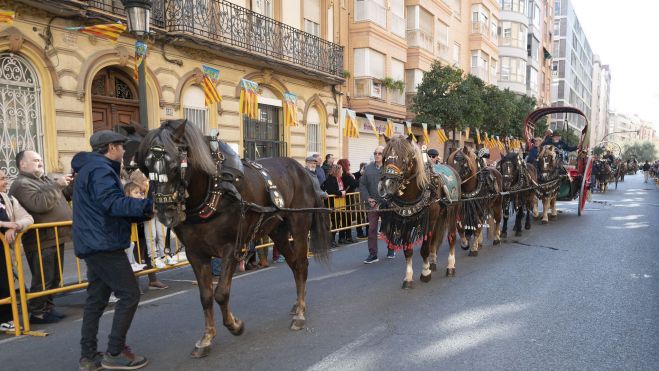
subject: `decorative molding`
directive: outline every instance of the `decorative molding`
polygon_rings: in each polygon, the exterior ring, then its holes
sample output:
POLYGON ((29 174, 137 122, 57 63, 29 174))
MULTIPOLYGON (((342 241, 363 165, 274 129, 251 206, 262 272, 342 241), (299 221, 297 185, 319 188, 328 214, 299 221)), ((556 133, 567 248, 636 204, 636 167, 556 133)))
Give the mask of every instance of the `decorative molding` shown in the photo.
POLYGON ((329 124, 329 118, 328 111, 325 105, 318 94, 314 94, 307 102, 303 112, 303 118, 302 122, 305 126, 307 122, 307 117, 308 111, 311 107, 315 107, 319 111, 320 117, 325 119, 325 125, 328 126, 329 124))
POLYGON ((119 65, 123 67, 127 66, 129 62, 129 61, 133 60, 134 56, 128 51, 128 49, 123 46, 120 46, 115 49, 117 54, 119 58, 119 65))
POLYGON ((186 73, 178 79, 178 84, 174 91, 174 101, 173 106, 178 110, 181 106, 181 101, 183 89, 186 87, 191 79, 194 80, 193 83, 198 84, 203 81, 203 74, 202 70, 198 67, 186 73))
MULTIPOLYGON (((271 73, 266 83, 266 78, 269 76, 265 76, 264 72, 253 72, 241 77, 244 79, 255 81, 261 85, 265 85, 269 88, 272 88, 282 101, 284 93, 289 91, 285 84, 281 82, 278 78, 272 76, 271 73)), ((238 83, 235 88, 235 93, 234 97, 239 99, 240 95, 241 87, 238 83)))

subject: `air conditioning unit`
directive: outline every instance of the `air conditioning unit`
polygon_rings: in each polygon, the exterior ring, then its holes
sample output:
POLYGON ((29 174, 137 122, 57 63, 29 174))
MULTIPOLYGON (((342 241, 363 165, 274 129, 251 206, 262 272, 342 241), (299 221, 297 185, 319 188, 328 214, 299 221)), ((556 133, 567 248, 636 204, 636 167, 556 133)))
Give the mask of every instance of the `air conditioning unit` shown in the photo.
POLYGON ((552 72, 552 76, 554 77, 558 77, 558 72, 557 70, 553 70, 552 72))

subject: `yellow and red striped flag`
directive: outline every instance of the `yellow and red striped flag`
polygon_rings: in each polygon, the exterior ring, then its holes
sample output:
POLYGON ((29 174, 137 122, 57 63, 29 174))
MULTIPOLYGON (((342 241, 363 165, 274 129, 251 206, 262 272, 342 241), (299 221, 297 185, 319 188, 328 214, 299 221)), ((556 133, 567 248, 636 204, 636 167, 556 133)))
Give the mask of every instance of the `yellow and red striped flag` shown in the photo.
POLYGON ((476 132, 476 136, 477 144, 480 145, 481 143, 481 139, 479 130, 477 127, 476 132))
POLYGON ((407 127, 407 132, 408 136, 411 135, 412 137, 413 142, 417 142, 416 136, 413 134, 412 129, 412 122, 410 121, 405 121, 406 129, 407 127))
POLYGON ((284 123, 286 127, 294 126, 298 126, 297 111, 297 96, 292 93, 284 93, 284 123))
POLYGON ((356 112, 353 110, 345 109, 345 119, 344 136, 351 138, 359 138, 359 132, 357 124, 356 116, 356 112))
POLYGON ((103 24, 91 26, 81 27, 65 27, 66 30, 80 31, 80 32, 100 38, 108 40, 116 44, 118 38, 127 28, 126 24, 118 23, 112 24, 103 24))
POLYGON ((424 144, 427 145, 429 145, 430 140, 427 126, 427 123, 422 123, 423 133, 424 144))
POLYGON ((13 11, 0 10, 0 23, 6 23, 10 25, 13 24, 13 20, 15 19, 15 12, 13 11))
POLYGON ((445 132, 444 129, 439 126, 439 127, 437 130, 437 134, 439 143, 445 143, 447 140, 448 142, 448 137, 447 137, 445 132))
POLYGON ((258 115, 258 83, 250 80, 242 79, 241 82, 241 86, 242 86, 239 103, 239 113, 245 115, 251 119, 257 119, 258 115))
POLYGON ((201 84, 205 97, 205 105, 209 106, 214 103, 220 103, 222 100, 221 96, 216 88, 216 84, 219 79, 219 70, 210 66, 202 65, 204 76, 201 84))
POLYGON ((389 137, 389 138, 393 137, 394 133, 394 127, 393 122, 391 119, 387 119, 387 122, 385 132, 385 136, 389 137))
POLYGON ((378 139, 379 139, 379 133, 375 124, 375 119, 373 114, 367 114, 369 113, 365 114, 367 121, 371 127, 371 128, 378 139))
POLYGON ((465 130, 465 140, 468 140, 470 136, 470 129, 468 126, 465 130))

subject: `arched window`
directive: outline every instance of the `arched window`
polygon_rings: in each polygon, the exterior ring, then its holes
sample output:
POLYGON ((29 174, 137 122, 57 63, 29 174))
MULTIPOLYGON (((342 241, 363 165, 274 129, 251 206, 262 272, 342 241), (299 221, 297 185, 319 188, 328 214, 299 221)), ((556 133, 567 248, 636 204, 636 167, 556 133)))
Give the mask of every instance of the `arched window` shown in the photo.
POLYGON ((208 129, 209 113, 207 108, 205 105, 205 99, 203 90, 200 87, 193 85, 184 90, 182 102, 183 102, 183 116, 190 121, 205 134, 208 134, 208 129))
POLYGON ((307 153, 320 153, 322 148, 321 147, 321 120, 318 111, 315 107, 310 107, 307 112, 307 117, 306 121, 307 129, 307 153))
POLYGON ((21 56, 11 53, 0 53, 0 169, 4 170, 9 178, 14 179, 18 172, 15 162, 16 153, 22 150, 33 150, 43 155, 43 149, 41 131, 42 124, 40 87, 38 77, 29 62, 21 56))

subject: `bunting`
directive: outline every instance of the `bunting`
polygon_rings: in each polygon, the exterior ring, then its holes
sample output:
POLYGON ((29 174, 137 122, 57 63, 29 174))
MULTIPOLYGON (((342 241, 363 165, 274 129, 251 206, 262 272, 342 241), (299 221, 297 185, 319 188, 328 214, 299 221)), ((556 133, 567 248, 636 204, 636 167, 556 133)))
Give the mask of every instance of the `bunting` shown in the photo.
POLYGON ((214 103, 220 103, 222 100, 221 96, 216 89, 216 85, 219 78, 219 70, 208 66, 202 65, 204 76, 202 83, 202 88, 204 92, 205 98, 205 105, 209 106, 214 103))
POLYGON ((484 132, 484 146, 489 149, 492 147, 491 142, 489 138, 489 136, 487 132, 484 132))
POLYGON ((297 109, 297 96, 292 93, 284 93, 284 125, 288 127, 293 126, 298 126, 297 109))
POLYGON ((417 142, 416 135, 415 137, 412 131, 412 122, 410 121, 405 121, 405 125, 407 129, 407 133, 408 135, 412 135, 412 138, 413 142, 417 142))
POLYGON ((239 103, 239 113, 245 115, 251 119, 258 119, 258 85, 256 82, 244 79, 241 79, 241 91, 239 103))
POLYGON ((470 136, 470 129, 468 126, 465 130, 465 140, 468 140, 470 136))
POLYGON ((445 143, 447 140, 448 142, 448 137, 447 137, 445 132, 444 129, 439 126, 437 130, 437 134, 439 143, 445 143))
POLYGON ((476 136, 477 144, 480 145, 482 144, 479 130, 478 128, 474 130, 476 131, 476 136))
POLYGON ((391 119, 387 119, 387 122, 385 132, 385 136, 389 137, 389 138, 393 137, 394 133, 394 125, 392 120, 391 119))
POLYGON ((422 123, 423 132, 423 136, 424 144, 429 145, 430 140, 427 125, 427 123, 422 123))
POLYGON ((357 124, 356 113, 354 110, 344 109, 345 113, 345 119, 344 136, 354 138, 359 138, 359 132, 357 124))
POLYGON ((118 23, 112 24, 103 24, 90 26, 72 27, 65 27, 66 30, 78 31, 82 33, 90 35, 116 43, 118 38, 127 28, 126 24, 118 23))
POLYGON ((139 67, 144 61, 146 57, 148 49, 147 44, 141 40, 137 40, 135 44, 135 50, 134 63, 135 61, 134 70, 134 78, 137 82, 139 79, 139 67))
POLYGON ((13 11, 0 10, 0 23, 6 23, 10 25, 13 24, 13 20, 15 19, 15 12, 13 11))
POLYGON ((366 118, 377 138, 379 139, 379 133, 375 124, 375 122, 374 115, 370 114, 365 114, 366 118))
POLYGON ((500 140, 499 136, 496 136, 496 147, 500 150, 504 150, 504 148, 503 144, 500 140))

